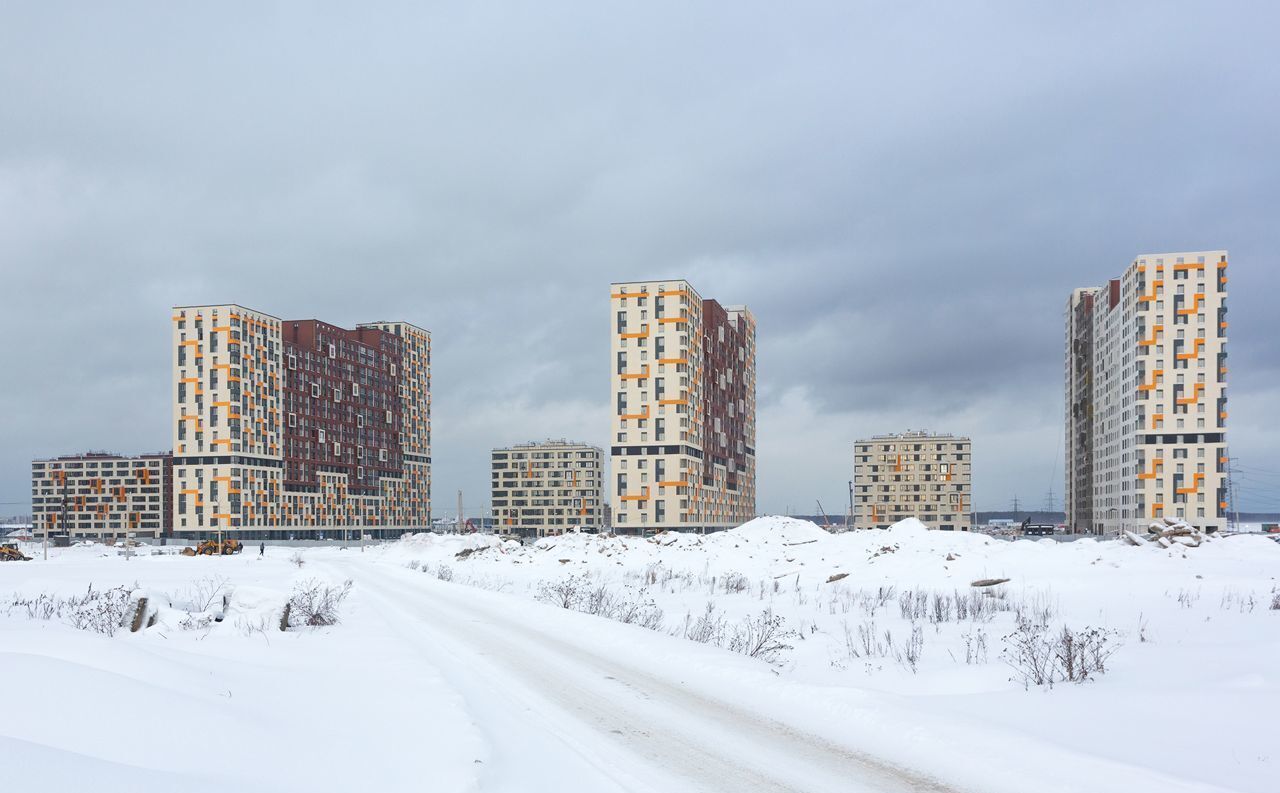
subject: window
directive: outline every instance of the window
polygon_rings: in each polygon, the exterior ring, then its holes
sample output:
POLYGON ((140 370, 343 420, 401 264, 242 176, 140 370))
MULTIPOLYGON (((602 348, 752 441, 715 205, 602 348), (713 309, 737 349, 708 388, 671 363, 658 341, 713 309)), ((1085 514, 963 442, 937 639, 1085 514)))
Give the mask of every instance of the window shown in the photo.
POLYGON ((295 413, 289 413, 288 416, 287 423, 289 427, 297 427, 297 419, 295 413))
POLYGON ((291 353, 288 357, 288 369, 293 370, 297 370, 297 356, 291 353))
POLYGON ((383 449, 379 449, 378 459, 383 462, 387 461, 388 457, 388 453, 385 448, 383 449))
POLYGON ((360 394, 359 383, 352 383, 352 397, 358 397, 360 394))
POLYGON ((363 413, 356 415, 356 424, 358 428, 363 428, 365 425, 365 419, 363 413))
POLYGON ((313 398, 319 398, 321 394, 321 385, 318 383, 313 383, 311 391, 313 398))
POLYGON ((333 451, 334 455, 340 457, 342 452, 340 442, 335 441, 333 444, 333 451))
POLYGON ((385 412, 385 424, 393 424, 393 418, 392 411, 388 409, 385 412))
POLYGON ((397 367, 395 363, 390 363, 390 377, 397 377, 397 367))
POLYGON ((325 430, 321 429, 317 429, 317 441, 322 444, 326 442, 326 437, 325 430))
POLYGON ((328 346, 328 357, 332 359, 336 358, 336 346, 331 343, 328 346))
POLYGON ((335 387, 333 390, 333 398, 335 402, 342 402, 342 392, 340 387, 335 387))

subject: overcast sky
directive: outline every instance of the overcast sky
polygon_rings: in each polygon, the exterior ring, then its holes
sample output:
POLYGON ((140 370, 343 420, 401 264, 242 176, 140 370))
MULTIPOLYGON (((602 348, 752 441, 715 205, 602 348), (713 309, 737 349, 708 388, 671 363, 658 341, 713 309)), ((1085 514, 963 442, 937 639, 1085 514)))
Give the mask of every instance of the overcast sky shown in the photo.
POLYGON ((0 503, 0 514, 27 511, 31 459, 96 448, 129 453, 170 448, 170 306, 234 301, 285 318, 318 318, 338 324, 400 318, 433 331, 434 512, 449 513, 461 487, 470 512, 488 505, 489 448, 551 436, 608 444, 610 281, 686 277, 705 296, 751 307, 759 323, 759 510, 843 511, 855 437, 921 427, 973 437, 975 503, 983 510, 1062 499, 1062 313, 1070 290, 1116 277, 1138 253, 1226 248, 1231 252, 1229 442, 1242 470, 1241 509, 1280 510, 1280 359, 1276 303, 1280 290, 1280 14, 1275 3, 935 3, 543 3, 149 3, 0 3, 0 503))

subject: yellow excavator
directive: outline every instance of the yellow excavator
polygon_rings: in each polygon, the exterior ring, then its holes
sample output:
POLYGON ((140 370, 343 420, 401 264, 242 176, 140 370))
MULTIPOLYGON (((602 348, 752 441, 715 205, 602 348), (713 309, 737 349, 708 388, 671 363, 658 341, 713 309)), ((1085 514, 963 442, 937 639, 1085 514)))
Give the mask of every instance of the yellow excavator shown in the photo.
POLYGON ((32 559, 26 556, 20 551, 16 545, 11 544, 0 545, 0 561, 28 561, 32 559))
POLYGON ((210 538, 200 543, 194 548, 188 547, 183 549, 181 553, 186 556, 209 555, 229 555, 239 553, 243 550, 243 545, 238 539, 228 538, 219 543, 217 539, 210 538))

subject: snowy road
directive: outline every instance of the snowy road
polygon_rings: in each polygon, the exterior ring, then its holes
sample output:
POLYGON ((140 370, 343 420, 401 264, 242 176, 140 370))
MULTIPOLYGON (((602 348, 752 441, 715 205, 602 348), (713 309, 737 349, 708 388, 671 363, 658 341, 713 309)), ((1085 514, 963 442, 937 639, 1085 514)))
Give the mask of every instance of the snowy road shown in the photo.
POLYGON ((333 566, 354 578, 387 627, 460 693, 490 749, 481 776, 483 790, 686 791, 935 791, 942 793, 952 788, 785 725, 758 712, 708 696, 682 684, 681 671, 606 650, 589 637, 597 618, 567 612, 553 616, 578 623, 572 631, 548 635, 507 610, 502 596, 442 583, 401 568, 345 561, 333 566))

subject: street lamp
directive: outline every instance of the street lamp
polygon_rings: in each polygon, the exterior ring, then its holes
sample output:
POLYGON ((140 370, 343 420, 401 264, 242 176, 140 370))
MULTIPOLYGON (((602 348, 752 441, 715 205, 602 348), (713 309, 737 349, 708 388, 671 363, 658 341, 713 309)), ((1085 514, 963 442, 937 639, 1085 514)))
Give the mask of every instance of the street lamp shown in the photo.
POLYGON ((222 527, 219 521, 219 509, 218 504, 215 500, 213 504, 212 520, 217 532, 217 552, 220 556, 223 552, 222 531, 222 527))
POLYGON ((846 517, 845 528, 847 532, 851 527, 852 516, 854 508, 853 481, 849 479, 848 483, 849 497, 849 510, 846 517))

